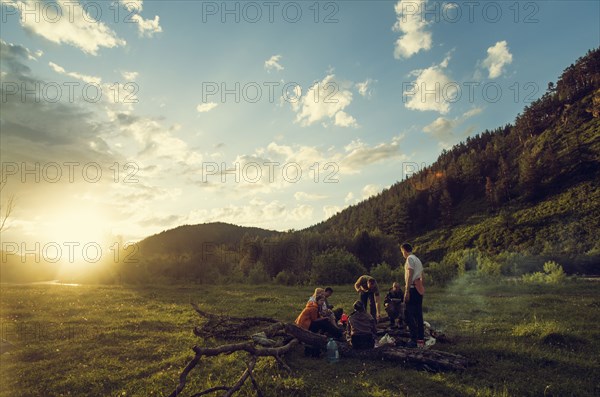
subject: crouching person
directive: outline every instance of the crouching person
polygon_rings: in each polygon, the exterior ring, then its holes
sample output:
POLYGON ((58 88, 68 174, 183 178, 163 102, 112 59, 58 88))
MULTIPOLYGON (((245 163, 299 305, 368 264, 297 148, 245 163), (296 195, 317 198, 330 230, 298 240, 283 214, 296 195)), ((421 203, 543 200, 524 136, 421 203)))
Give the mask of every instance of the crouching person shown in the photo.
POLYGON ((354 349, 369 349, 373 348, 375 343, 376 327, 375 319, 368 313, 365 310, 364 304, 360 301, 356 301, 354 304, 354 312, 348 317, 348 334, 350 337, 350 342, 354 349))
POLYGON ((391 328, 396 328, 396 319, 398 319, 398 326, 401 326, 403 322, 403 314, 404 310, 403 306, 403 298, 404 294, 401 288, 399 283, 394 282, 384 300, 385 309, 389 317, 390 325, 391 328))

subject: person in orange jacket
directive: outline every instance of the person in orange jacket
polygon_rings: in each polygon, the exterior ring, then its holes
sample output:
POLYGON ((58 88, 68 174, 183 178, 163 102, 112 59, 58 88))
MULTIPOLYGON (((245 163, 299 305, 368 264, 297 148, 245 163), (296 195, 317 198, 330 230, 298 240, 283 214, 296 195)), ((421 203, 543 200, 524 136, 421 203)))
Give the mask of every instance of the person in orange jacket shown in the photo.
POLYGON ((340 338, 342 335, 342 330, 337 327, 331 322, 329 318, 321 316, 319 308, 322 306, 325 300, 325 296, 321 294, 316 296, 315 301, 309 301, 297 318, 295 322, 298 327, 316 333, 323 332, 329 336, 336 338, 340 338))

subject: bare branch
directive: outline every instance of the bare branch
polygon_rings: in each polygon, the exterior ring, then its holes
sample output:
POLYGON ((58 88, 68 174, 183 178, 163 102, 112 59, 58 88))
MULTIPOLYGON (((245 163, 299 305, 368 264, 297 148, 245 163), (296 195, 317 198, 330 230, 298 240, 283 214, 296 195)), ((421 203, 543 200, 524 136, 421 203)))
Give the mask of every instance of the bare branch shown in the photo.
POLYGON ((179 379, 179 383, 176 388, 174 392, 169 395, 169 397, 175 397, 179 395, 184 388, 187 380, 187 376, 192 369, 197 365, 201 358, 201 355, 196 354, 194 358, 189 362, 180 375, 179 379))
MULTIPOLYGON (((0 213, 0 231, 4 230, 5 226, 7 220, 11 214, 14 208, 15 200, 15 195, 11 194, 8 199, 6 205, 4 212, 4 215, 1 215, 1 210, 0 213)), ((0 185, 0 192, 3 190, 6 185, 5 183, 4 183, 0 185)))
MULTIPOLYGON (((250 354, 250 359, 245 370, 234 385, 213 387, 192 395, 191 397, 198 397, 223 390, 226 396, 231 396, 242 388, 249 377, 253 387, 259 397, 264 396, 252 372, 259 357, 272 357, 280 367, 291 373, 291 368, 283 361, 283 356, 300 342, 306 345, 323 348, 327 342, 327 337, 299 328, 294 324, 282 323, 270 318, 262 317, 239 318, 213 314, 202 311, 194 302, 192 305, 198 314, 208 319, 207 325, 219 325, 221 330, 234 333, 240 337, 238 328, 240 324, 250 324, 254 326, 262 322, 274 323, 262 331, 270 338, 276 336, 283 337, 284 346, 272 347, 262 347, 257 342, 249 341, 211 347, 205 347, 193 346, 195 357, 190 361, 180 375, 179 382, 175 390, 169 397, 178 397, 185 386, 188 374, 199 362, 202 356, 210 357, 242 351, 250 354)), ((375 349, 361 350, 354 350, 346 341, 338 341, 339 350, 342 357, 375 360, 383 360, 410 364, 433 371, 444 370, 463 370, 470 364, 465 357, 447 352, 430 349, 409 349, 404 347, 400 341, 396 346, 386 346, 375 349)), ((445 336, 428 328, 430 335, 438 337, 445 336)), ((402 340, 404 332, 396 329, 395 336, 402 340)), ((194 331, 196 334, 209 332, 196 327, 194 331)), ((226 334, 219 334, 214 337, 227 338, 226 334)))

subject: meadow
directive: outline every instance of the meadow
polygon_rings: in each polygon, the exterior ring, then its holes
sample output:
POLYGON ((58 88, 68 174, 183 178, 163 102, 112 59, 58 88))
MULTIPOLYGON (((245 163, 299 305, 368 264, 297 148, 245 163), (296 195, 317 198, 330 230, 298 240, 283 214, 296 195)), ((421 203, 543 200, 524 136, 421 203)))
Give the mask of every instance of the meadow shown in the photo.
MULTIPOLYGON (((445 287, 429 287, 425 300, 425 319, 452 339, 451 344, 436 344, 434 348, 464 355, 472 362, 465 371, 435 373, 393 363, 342 359, 338 364, 328 364, 325 359, 306 358, 300 346, 286 356, 292 375, 280 370, 271 358, 260 358, 255 369, 256 378, 266 396, 600 396, 600 282, 572 279, 558 285, 527 285, 515 280, 504 279, 484 280, 467 274, 445 287)), ((236 316, 267 316, 293 322, 312 291, 311 287, 228 285, 128 286, 85 285, 75 286, 51 285, 2 285, 0 289, 2 337, 14 345, 0 356, 0 396, 167 396, 175 389, 181 371, 193 356, 191 349, 194 345, 210 346, 226 343, 214 340, 201 340, 192 333, 193 327, 203 321, 192 309, 190 302, 197 302, 205 311, 236 316)), ((203 361, 190 374, 183 396, 188 396, 212 386, 234 383, 244 369, 244 352, 203 361)), ((348 309, 357 296, 351 285, 334 287, 331 303, 348 309)), ((246 385, 238 395, 256 395, 246 385)))

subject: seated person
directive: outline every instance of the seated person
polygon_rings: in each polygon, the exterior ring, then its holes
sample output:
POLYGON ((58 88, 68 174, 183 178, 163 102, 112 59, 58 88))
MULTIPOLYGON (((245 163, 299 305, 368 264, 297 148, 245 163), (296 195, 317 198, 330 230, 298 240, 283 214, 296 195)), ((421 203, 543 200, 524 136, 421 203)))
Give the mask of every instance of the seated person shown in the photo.
POLYGON ((310 296, 308 300, 308 302, 316 302, 316 297, 319 295, 324 295, 325 290, 322 288, 319 287, 315 289, 313 295, 310 296))
POLYGON ((319 309, 323 304, 325 300, 324 295, 320 294, 315 297, 315 301, 310 300, 295 321, 296 325, 301 328, 316 333, 323 332, 330 337, 339 338, 342 336, 342 331, 332 323, 328 317, 322 317, 319 309))
POLYGON ((354 304, 355 311, 348 317, 348 334, 350 337, 350 341, 354 349, 369 349, 374 348, 376 331, 376 323, 373 317, 368 313, 365 310, 364 304, 360 301, 356 301, 354 304))
POLYGON ((331 313, 333 315, 332 318, 333 322, 337 325, 340 320, 343 313, 343 308, 339 308, 339 307, 334 309, 334 305, 330 304, 328 300, 331 296, 333 293, 333 288, 331 287, 327 287, 324 289, 325 301, 324 307, 328 310, 324 312, 331 317, 331 313))
POLYGON ((399 283, 394 282, 384 300, 385 309, 389 317, 390 325, 391 328, 396 328, 395 321, 398 318, 398 326, 401 326, 402 322, 403 314, 403 297, 404 295, 399 283))

